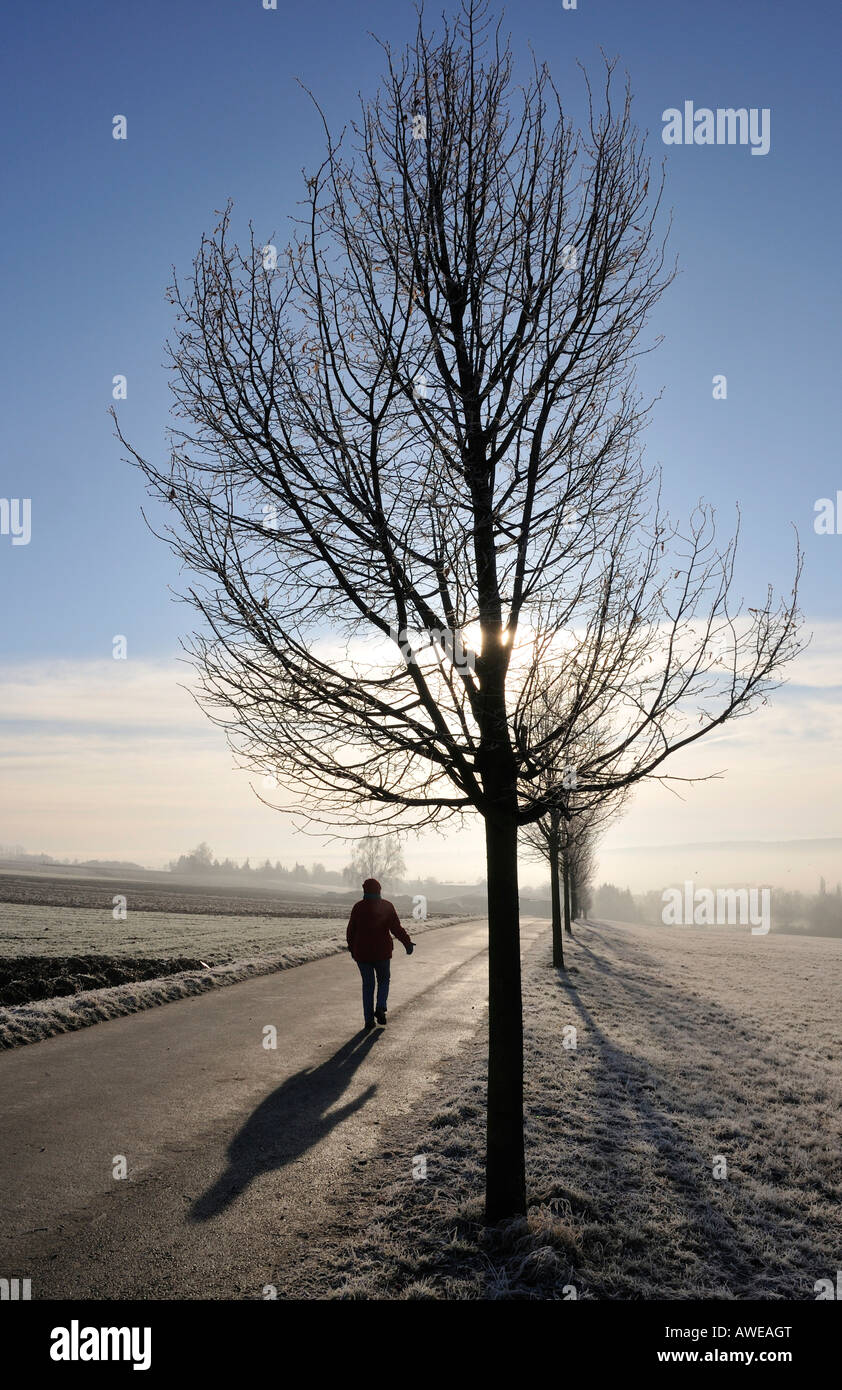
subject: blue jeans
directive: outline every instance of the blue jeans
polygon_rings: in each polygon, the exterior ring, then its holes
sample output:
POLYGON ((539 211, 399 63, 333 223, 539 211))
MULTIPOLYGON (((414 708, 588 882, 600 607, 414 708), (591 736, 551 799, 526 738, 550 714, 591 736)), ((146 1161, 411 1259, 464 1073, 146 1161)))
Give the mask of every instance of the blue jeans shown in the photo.
POLYGON ((386 1010, 390 979, 390 959, 386 959, 375 963, 357 962, 362 979, 362 990, 364 1017, 366 1021, 372 1020, 375 1011, 374 1002, 375 979, 377 983, 377 995, 376 1008, 378 1012, 386 1010))

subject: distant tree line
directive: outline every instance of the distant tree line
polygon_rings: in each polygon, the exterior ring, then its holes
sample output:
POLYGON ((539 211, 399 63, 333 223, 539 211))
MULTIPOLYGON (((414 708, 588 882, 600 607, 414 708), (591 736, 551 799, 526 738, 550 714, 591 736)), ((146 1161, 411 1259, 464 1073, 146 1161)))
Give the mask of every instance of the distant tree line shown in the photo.
POLYGON ((342 871, 328 869, 321 862, 313 862, 309 868, 298 862, 288 868, 277 859, 273 864, 269 857, 252 865, 248 857, 240 862, 228 857, 221 859, 215 858, 207 842, 203 842, 188 854, 183 854, 168 864, 169 871, 177 874, 222 875, 236 875, 254 878, 341 885, 345 882, 342 871))
MULTIPOLYGON (((440 887, 440 880, 434 876, 407 880, 405 865, 398 836, 388 834, 384 836, 366 836, 356 841, 350 862, 341 870, 329 870, 322 862, 313 862, 309 868, 298 862, 287 868, 278 859, 274 863, 268 858, 252 865, 248 857, 241 863, 231 858, 217 859, 206 841, 187 853, 167 865, 169 872, 186 875, 235 875, 258 881, 280 881, 349 887, 359 889, 364 879, 370 877, 378 879, 388 891, 423 892, 440 887)), ((480 878, 475 886, 485 888, 485 880, 480 878)))
MULTIPOLYGON (((842 937, 842 883, 837 883, 833 891, 828 891, 825 879, 821 877, 818 892, 814 894, 771 888, 772 918, 772 933, 842 937)), ((662 891, 657 889, 636 895, 611 883, 603 883, 594 892, 590 912, 593 918, 659 926, 663 924, 662 916, 664 904, 662 891)))
POLYGON ((143 870, 143 865, 134 861, 103 859, 84 859, 53 856, 44 852, 34 853, 28 852, 19 846, 0 846, 0 862, 7 863, 47 866, 89 868, 101 868, 119 870, 143 870))
MULTIPOLYGON (((592 894, 591 913, 594 917, 633 923, 650 920, 643 917, 636 901, 628 888, 622 890, 612 883, 602 883, 592 894)), ((660 913, 657 920, 660 922, 660 913)))

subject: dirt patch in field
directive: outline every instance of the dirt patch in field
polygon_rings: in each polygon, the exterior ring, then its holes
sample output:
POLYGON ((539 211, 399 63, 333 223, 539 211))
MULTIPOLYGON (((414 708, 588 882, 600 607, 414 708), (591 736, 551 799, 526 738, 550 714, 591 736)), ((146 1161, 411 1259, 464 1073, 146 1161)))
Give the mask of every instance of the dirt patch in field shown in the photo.
POLYGON ((96 954, 55 956, 31 955, 0 957, 0 1005, 16 1005, 118 985, 159 978, 185 971, 206 968, 207 962, 188 957, 131 957, 96 954))

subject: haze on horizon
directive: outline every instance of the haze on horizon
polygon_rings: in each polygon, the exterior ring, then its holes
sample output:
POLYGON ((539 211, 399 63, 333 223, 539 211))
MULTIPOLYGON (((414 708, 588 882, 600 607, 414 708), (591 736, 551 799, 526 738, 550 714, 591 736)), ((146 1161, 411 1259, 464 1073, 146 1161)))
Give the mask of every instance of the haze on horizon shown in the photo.
MULTIPOLYGON (((8 494, 32 499, 32 541, 0 548, 6 622, 0 689, 0 749, 4 786, 0 841, 69 858, 125 858, 159 866, 205 839, 221 857, 345 864, 350 845, 305 834, 258 802, 223 741, 180 686, 190 675, 175 657, 189 619, 170 593, 181 586, 176 563, 143 524, 143 481, 120 458, 108 413, 116 373, 128 383, 119 414, 127 432, 153 455, 162 449, 172 406, 160 352, 173 320, 164 292, 173 263, 184 270, 229 193, 241 218, 282 243, 302 192, 301 169, 323 154, 322 122, 295 79, 318 87, 328 121, 339 129, 380 76, 382 54, 367 32, 394 33, 395 8, 375 0, 364 26, 349 7, 329 6, 329 19, 291 11, 280 28, 260 8, 218 7, 200 63, 183 61, 194 49, 193 21, 152 0, 140 10, 52 15, 49 48, 41 43, 36 11, 9 15, 16 62, 5 115, 10 203, 28 214, 7 220, 10 334, 4 377, 14 408, 5 415, 8 494), (259 121, 251 101, 216 99, 230 85, 231 55, 248 53, 249 89, 262 93, 259 121), (56 286, 56 206, 73 273, 56 286), (105 72, 120 71, 110 110, 91 102, 105 72), (111 139, 110 113, 130 106, 128 140, 111 139), (126 634, 128 659, 111 660, 114 634, 126 634), (153 218, 136 216, 138 187, 153 218), (162 25, 172 44, 149 41, 162 25)), ((613 1, 568 12, 526 1, 506 16, 518 52, 530 45, 549 62, 575 117, 583 100, 578 60, 597 63, 601 46, 621 56, 653 158, 666 160, 667 198, 681 273, 653 314, 651 330, 664 344, 638 362, 641 393, 659 399, 644 439, 647 460, 664 466, 664 504, 684 516, 701 492, 718 510, 725 534, 741 504, 739 589, 748 594, 791 582, 794 524, 806 553, 801 603, 814 640, 768 706, 670 764, 671 774, 705 777, 728 769, 721 781, 640 789, 600 847, 601 875, 654 888, 667 865, 628 848, 724 841, 829 839, 841 834, 839 780, 842 752, 839 585, 842 536, 815 530, 817 499, 838 497, 838 430, 830 404, 837 394, 837 186, 826 179, 835 151, 835 46, 814 46, 786 9, 736 19, 751 37, 729 45, 704 9, 683 11, 654 0, 644 26, 636 9, 613 1), (660 140, 661 117, 684 90, 715 106, 749 90, 773 113, 772 148, 762 159, 746 158, 746 150, 670 147, 660 140), (811 228, 809 256, 802 253, 805 192, 821 187, 826 216, 811 228), (714 400, 710 384, 719 372, 728 377, 727 399, 714 400)), ((405 846, 409 873, 474 881, 486 872, 479 825, 452 823, 405 846)), ((543 867, 522 861, 523 883, 543 882, 543 867)), ((365 826, 336 825, 337 836, 361 834, 365 826)))

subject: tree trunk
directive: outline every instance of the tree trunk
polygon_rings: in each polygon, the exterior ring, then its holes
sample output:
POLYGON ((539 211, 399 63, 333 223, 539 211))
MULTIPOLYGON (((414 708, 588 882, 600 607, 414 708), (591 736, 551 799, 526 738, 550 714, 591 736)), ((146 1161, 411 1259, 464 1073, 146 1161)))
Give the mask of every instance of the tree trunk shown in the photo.
POLYGON ((489 941, 489 1032, 486 1191, 486 1221, 491 1224, 526 1212, 523 1118, 523 1047, 517 854, 517 823, 514 815, 496 814, 486 817, 489 941))
POLYGON ((563 949, 562 918, 561 912, 559 851, 558 838, 554 836, 549 840, 549 855, 551 882, 552 925, 552 948, 553 966, 561 969, 565 968, 563 949))
POLYGON ((567 933, 572 934, 572 921, 577 919, 579 915, 579 904, 575 870, 571 868, 569 873, 570 889, 570 919, 566 926, 567 933))
POLYGON ((562 866, 562 874, 564 889, 564 929, 566 933, 572 934, 570 922, 570 869, 566 854, 562 854, 561 858, 562 866))

